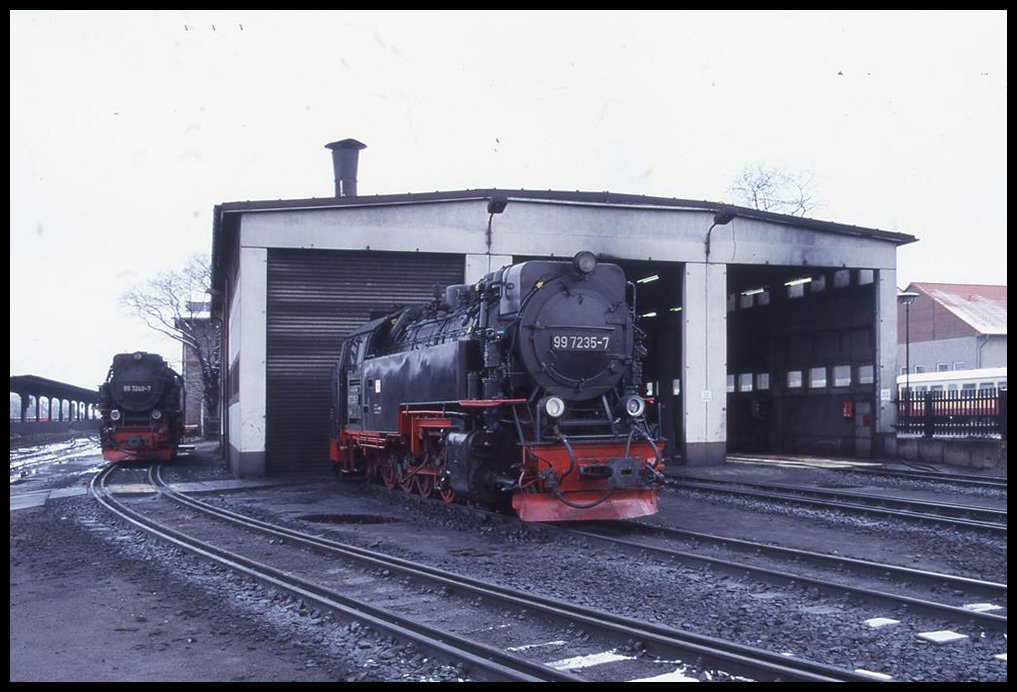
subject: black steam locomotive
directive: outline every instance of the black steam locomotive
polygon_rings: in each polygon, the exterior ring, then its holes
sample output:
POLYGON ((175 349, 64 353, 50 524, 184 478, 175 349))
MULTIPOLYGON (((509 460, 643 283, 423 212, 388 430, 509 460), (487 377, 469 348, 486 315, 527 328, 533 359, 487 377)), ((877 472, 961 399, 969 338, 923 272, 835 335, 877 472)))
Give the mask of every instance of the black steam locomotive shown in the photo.
POLYGON ((620 266, 599 262, 593 253, 580 251, 572 261, 528 261, 493 272, 474 285, 450 285, 428 305, 407 308, 364 325, 342 343, 333 389, 331 457, 341 472, 379 479, 389 488, 497 507, 512 507, 524 521, 626 518, 656 513, 664 443, 647 426, 646 401, 637 394, 641 380, 642 336, 626 296, 629 285, 620 266))
POLYGON ((142 352, 115 354, 105 382, 99 386, 98 396, 102 423, 100 435, 104 458, 111 461, 134 460, 167 460, 174 457, 183 435, 184 417, 184 389, 182 377, 171 369, 160 355, 142 352))

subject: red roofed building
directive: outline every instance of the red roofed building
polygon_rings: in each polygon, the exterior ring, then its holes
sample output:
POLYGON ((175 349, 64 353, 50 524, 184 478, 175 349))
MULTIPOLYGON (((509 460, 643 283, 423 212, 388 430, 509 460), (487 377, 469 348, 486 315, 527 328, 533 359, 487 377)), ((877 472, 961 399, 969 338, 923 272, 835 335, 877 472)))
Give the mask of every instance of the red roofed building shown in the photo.
POLYGON ((930 283, 911 283, 904 291, 917 293, 918 297, 910 305, 909 325, 905 324, 906 310, 902 303, 898 307, 899 374, 906 372, 905 336, 910 333, 910 361, 912 374, 945 371, 1007 367, 1007 285, 989 285, 930 283))

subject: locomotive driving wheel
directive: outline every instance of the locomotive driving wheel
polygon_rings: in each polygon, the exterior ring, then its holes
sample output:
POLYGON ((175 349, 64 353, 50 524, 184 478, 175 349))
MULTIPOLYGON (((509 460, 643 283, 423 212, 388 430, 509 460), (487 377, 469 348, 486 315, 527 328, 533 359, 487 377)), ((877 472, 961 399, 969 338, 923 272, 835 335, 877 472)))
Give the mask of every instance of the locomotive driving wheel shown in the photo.
POLYGON ((414 477, 414 488, 418 494, 425 498, 430 497, 435 487, 435 479, 434 475, 425 471, 419 471, 414 477))
POLYGON ((387 455, 379 465, 378 470, 381 481, 387 489, 391 490, 396 487, 399 476, 397 467, 391 455, 387 455))
POLYGON ((404 492, 411 493, 413 492, 416 482, 416 476, 419 475, 414 473, 406 466, 400 466, 399 486, 404 492))
POLYGON ((450 504, 456 502, 457 496, 455 490, 450 487, 447 487, 439 489, 439 495, 444 502, 450 504))

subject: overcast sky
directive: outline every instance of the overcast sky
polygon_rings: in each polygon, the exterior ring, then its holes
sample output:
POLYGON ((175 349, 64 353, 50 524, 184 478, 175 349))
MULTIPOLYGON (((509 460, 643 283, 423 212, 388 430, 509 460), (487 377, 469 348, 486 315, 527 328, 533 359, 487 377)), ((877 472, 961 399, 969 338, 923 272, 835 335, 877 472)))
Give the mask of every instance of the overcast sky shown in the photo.
POLYGON ((747 165, 761 164, 812 175, 816 218, 913 234, 921 241, 900 249, 898 282, 1006 283, 1007 12, 712 12, 620 13, 572 12, 109 12, 11 11, 10 257, 11 374, 34 374, 90 387, 102 381, 114 353, 144 348, 178 359, 180 350, 124 314, 119 295, 160 271, 179 269, 190 255, 210 252, 213 205, 227 201, 331 196, 334 182, 326 143, 351 136, 369 145, 360 158, 359 193, 375 194, 489 187, 590 190, 734 202, 729 185, 747 165))

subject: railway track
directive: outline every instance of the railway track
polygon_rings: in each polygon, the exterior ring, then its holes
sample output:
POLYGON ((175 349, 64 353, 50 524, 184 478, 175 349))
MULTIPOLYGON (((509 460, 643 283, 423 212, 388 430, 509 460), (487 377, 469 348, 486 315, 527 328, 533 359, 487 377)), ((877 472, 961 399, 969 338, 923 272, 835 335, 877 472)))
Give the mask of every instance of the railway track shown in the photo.
MULTIPOLYGON (((642 622, 476 580, 318 536, 244 516, 177 493, 157 479, 153 479, 162 495, 202 515, 205 524, 209 515, 284 543, 327 555, 330 564, 353 562, 375 574, 397 574, 408 583, 427 583, 429 594, 437 587, 440 592, 458 597, 455 605, 443 604, 441 610, 485 604, 487 611, 478 611, 475 620, 493 616, 504 624, 507 612, 518 623, 533 624, 539 630, 561 633, 580 628, 598 650, 607 647, 612 652, 625 650, 626 643, 640 641, 640 651, 630 656, 617 654, 619 670, 627 670, 626 677, 610 677, 605 679, 632 679, 632 672, 643 679, 662 669, 658 660, 695 662, 700 669, 719 671, 731 676, 759 680, 796 680, 801 681, 872 680, 870 675, 680 631, 653 623, 642 622)), ((555 671, 555 664, 583 658, 584 652, 578 649, 559 661, 546 664, 512 655, 495 673, 505 677, 505 669, 523 665, 517 661, 525 659, 530 678, 553 680, 596 680, 596 670, 604 671, 602 666, 570 672, 555 671)), ((491 659, 508 648, 534 655, 526 641, 535 641, 530 637, 510 646, 503 640, 496 646, 487 646, 480 658, 491 659)), ((324 587, 301 583, 298 589, 334 601, 342 596, 324 587)), ((97 479, 94 489, 106 506, 117 504, 97 479)), ((229 564, 240 564, 244 570, 261 569, 231 555, 229 564)), ((161 533, 180 541, 179 531, 162 529, 161 533)), ((142 521, 134 510, 127 508, 133 522, 142 521)), ((199 549, 215 554, 220 550, 207 545, 199 549)), ((445 655, 456 660, 463 654, 450 652, 445 655)), ((279 588, 290 588, 284 581, 279 588)), ((110 511, 123 512, 122 507, 110 511)), ((465 652, 465 644, 457 643, 465 652)))
POLYGON ((978 506, 916 500, 907 498, 771 483, 767 484, 687 476, 668 481, 668 487, 711 493, 741 496, 767 501, 788 502, 835 510, 913 520, 978 530, 993 534, 1007 534, 1006 510, 978 506))
POLYGON ((173 545, 305 601, 323 610, 358 621, 447 659, 464 663, 475 678, 490 681, 578 681, 573 675, 538 665, 514 655, 487 647, 399 616, 394 613, 353 600, 336 591, 300 578, 287 570, 278 568, 211 544, 188 535, 162 522, 156 521, 115 498, 107 480, 116 466, 110 465, 94 477, 89 489, 102 506, 125 521, 173 545))
MULTIPOLYGON (((974 474, 948 473, 930 470, 912 469, 894 469, 878 466, 852 464, 845 466, 842 460, 828 460, 820 459, 816 461, 828 463, 821 468, 840 473, 888 477, 984 488, 1006 490, 1007 486, 1007 479, 1003 477, 974 474)), ((767 456, 753 456, 741 454, 728 455, 729 462, 744 464, 771 465, 784 458, 767 456)), ((808 464, 803 462, 800 467, 808 467, 808 464)))
POLYGON ((12 448, 10 454, 10 483, 13 484, 34 473, 38 468, 54 465, 66 465, 82 459, 96 457, 101 453, 96 439, 83 437, 45 445, 20 449, 12 448))
POLYGON ((848 473, 857 473, 868 475, 938 483, 991 490, 1007 490, 1007 478, 965 474, 945 473, 929 471, 854 468, 852 469, 835 469, 839 472, 848 473))
POLYGON ((1006 632, 1006 614, 963 607, 964 602, 988 599, 1005 602, 1007 591, 1006 584, 794 549, 629 521, 592 523, 568 527, 569 532, 588 539, 600 541, 638 553, 647 553, 676 560, 686 564, 693 563, 739 575, 748 574, 766 583, 794 584, 800 587, 814 587, 827 594, 852 596, 866 603, 875 603, 894 608, 903 606, 910 612, 959 623, 974 622, 989 630, 1006 632), (917 585, 923 585, 930 595, 938 590, 947 592, 961 605, 885 590, 891 588, 914 590, 917 585), (659 538, 697 543, 698 552, 631 538, 633 533, 639 538, 659 538), (701 550, 704 545, 721 548, 728 556, 708 555, 701 550), (863 585, 876 579, 887 583, 878 588, 863 585), (770 558, 764 566, 762 556, 770 558), (741 559, 733 558, 733 554, 741 554, 741 559), (746 553, 753 559, 745 562, 746 553), (834 576, 819 576, 825 572, 834 576))

